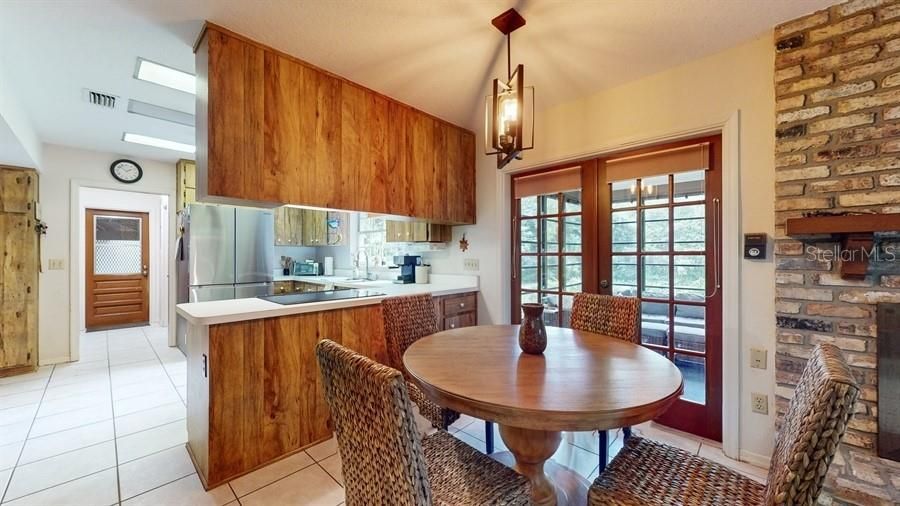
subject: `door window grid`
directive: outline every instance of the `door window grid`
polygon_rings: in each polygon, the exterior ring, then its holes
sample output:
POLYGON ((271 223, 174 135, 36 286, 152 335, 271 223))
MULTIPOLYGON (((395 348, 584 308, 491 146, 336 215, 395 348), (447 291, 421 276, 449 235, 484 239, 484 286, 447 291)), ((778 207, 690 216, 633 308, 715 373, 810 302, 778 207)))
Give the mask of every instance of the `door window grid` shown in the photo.
POLYGON ((674 361, 686 376, 683 399, 705 404, 705 366, 706 264, 705 205, 704 170, 691 173, 673 174, 611 183, 613 294, 636 296, 642 300, 641 331, 642 344, 674 361))
POLYGON ((545 305, 544 322, 548 325, 569 327, 573 295, 582 291, 582 239, 581 190, 574 190, 566 192, 525 197, 516 200, 519 230, 518 239, 520 303, 540 302, 545 305))

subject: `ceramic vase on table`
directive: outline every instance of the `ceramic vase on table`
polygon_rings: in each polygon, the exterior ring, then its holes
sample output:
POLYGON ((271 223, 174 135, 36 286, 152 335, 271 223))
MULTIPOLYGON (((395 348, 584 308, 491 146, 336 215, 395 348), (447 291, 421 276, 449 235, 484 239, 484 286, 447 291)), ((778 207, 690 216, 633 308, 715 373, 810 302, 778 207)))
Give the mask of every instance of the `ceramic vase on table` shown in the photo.
POLYGON ((519 345, 523 352, 531 354, 542 354, 547 345, 547 335, 545 326, 542 317, 544 305, 536 303, 526 303, 522 304, 523 316, 519 331, 519 345))

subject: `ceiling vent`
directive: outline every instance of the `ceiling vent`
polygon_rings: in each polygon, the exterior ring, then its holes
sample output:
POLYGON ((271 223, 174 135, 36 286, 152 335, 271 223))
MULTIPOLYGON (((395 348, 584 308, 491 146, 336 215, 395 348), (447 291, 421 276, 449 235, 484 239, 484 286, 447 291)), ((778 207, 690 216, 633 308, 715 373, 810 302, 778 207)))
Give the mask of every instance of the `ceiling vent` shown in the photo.
POLYGON ((85 89, 84 92, 84 98, 90 103, 97 106, 110 109, 115 109, 118 97, 113 95, 93 90, 85 89))

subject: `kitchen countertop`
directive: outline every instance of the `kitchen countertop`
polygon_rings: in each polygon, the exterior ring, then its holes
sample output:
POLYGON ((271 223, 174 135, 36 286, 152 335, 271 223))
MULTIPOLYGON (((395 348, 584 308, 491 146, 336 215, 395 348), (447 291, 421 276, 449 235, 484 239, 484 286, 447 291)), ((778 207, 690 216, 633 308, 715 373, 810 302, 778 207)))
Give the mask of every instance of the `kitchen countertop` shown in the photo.
POLYGON ((292 305, 283 305, 256 298, 250 298, 177 304, 176 311, 190 323, 197 325, 210 325, 306 313, 377 304, 387 297, 429 293, 435 296, 448 295, 478 291, 478 276, 470 276, 431 274, 429 284, 396 284, 389 280, 366 281, 347 281, 347 276, 275 276, 274 281, 297 281, 377 291, 386 294, 382 296, 308 303, 292 305))

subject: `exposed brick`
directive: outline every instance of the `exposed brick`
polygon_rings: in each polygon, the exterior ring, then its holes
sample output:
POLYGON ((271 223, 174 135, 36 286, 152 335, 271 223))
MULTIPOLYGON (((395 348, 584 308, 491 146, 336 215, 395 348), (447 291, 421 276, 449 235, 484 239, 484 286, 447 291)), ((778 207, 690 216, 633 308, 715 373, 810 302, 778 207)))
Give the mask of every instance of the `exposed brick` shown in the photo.
POLYGON ((837 12, 842 16, 847 16, 863 10, 869 9, 881 5, 884 0, 852 0, 837 6, 837 12))
POLYGON ((885 109, 883 114, 883 118, 887 120, 897 119, 900 118, 900 106, 896 106, 889 108, 885 109))
POLYGON ((827 271, 831 270, 832 262, 824 260, 810 259, 803 257, 800 258, 792 257, 780 258, 776 259, 776 269, 783 270, 812 270, 827 271))
POLYGON ((804 335, 799 333, 783 332, 777 332, 777 340, 780 342, 790 344, 802 344, 804 341, 804 335))
POLYGON ((840 321, 838 324, 838 332, 842 334, 864 337, 876 337, 876 325, 872 323, 864 323, 840 321))
POLYGON ((844 162, 837 165, 836 170, 839 175, 848 175, 886 170, 895 169, 900 168, 900 157, 883 157, 874 159, 862 161, 844 162))
POLYGON ((893 139, 895 140, 888 141, 881 145, 881 151, 883 154, 894 153, 900 151, 900 139, 893 139))
POLYGON ((781 113, 777 115, 777 123, 784 123, 803 120, 806 120, 820 116, 826 115, 830 113, 830 106, 817 106, 817 107, 802 109, 794 111, 781 113))
POLYGON ((833 301, 833 291, 829 289, 790 287, 776 287, 776 296, 780 298, 819 301, 833 301))
POLYGON ((812 89, 824 87, 834 82, 834 74, 829 74, 824 76, 814 77, 787 83, 777 85, 776 90, 776 95, 786 95, 812 89))
POLYGON ((808 343, 811 345, 825 344, 823 343, 833 344, 846 351, 865 352, 866 344, 865 340, 818 334, 811 334, 808 338, 808 343))
POLYGON ((777 313, 794 314, 798 314, 800 311, 801 303, 797 302, 781 301, 776 301, 775 309, 777 313))
POLYGON ((779 70, 775 72, 775 82, 781 82, 799 77, 803 74, 803 70, 801 65, 793 65, 795 66, 788 67, 784 69, 779 70))
POLYGON ((847 128, 874 123, 875 119, 875 113, 858 113, 845 116, 835 117, 817 121, 810 124, 808 128, 809 133, 817 133, 827 131, 847 128))
MULTIPOLYGON (((867 277, 863 279, 846 279, 835 273, 816 273, 811 275, 811 283, 824 286, 858 287, 868 287, 873 285, 873 282, 871 278, 867 277)), ((836 252, 832 257, 837 257, 836 252)), ((834 258, 828 257, 829 260, 834 258)))
MULTIPOLYGON (((775 178, 776 182, 781 182, 828 177, 831 172, 829 168, 825 165, 776 171, 775 178)), ((779 167, 776 157, 776 167, 779 167)))
POLYGON ((855 177, 857 178, 839 179, 833 179, 811 183, 810 182, 809 189, 812 192, 837 192, 855 190, 870 189, 874 187, 874 182, 872 177, 855 177))
POLYGON ((774 253, 777 255, 781 255, 794 256, 803 254, 804 248, 804 243, 797 241, 787 240, 785 241, 777 241, 774 246, 774 253))
POLYGON ((848 207, 863 206, 868 206, 884 204, 896 204, 900 203, 900 191, 870 191, 872 192, 838 195, 839 205, 848 207))
POLYGON ((900 73, 895 73, 885 77, 882 81, 882 88, 886 88, 895 86, 900 85, 900 73))
POLYGON ((875 93, 863 97, 851 98, 838 102, 837 110, 841 113, 857 111, 860 109, 866 109, 870 107, 877 107, 880 105, 892 104, 896 102, 900 102, 900 89, 894 90, 884 91, 880 93, 875 93))
POLYGON ((815 154, 813 158, 816 161, 828 161, 871 156, 877 153, 877 147, 874 145, 857 145, 859 146, 843 147, 820 151, 815 154))
POLYGON ((868 30, 856 33, 847 37, 844 42, 846 46, 850 46, 867 43, 895 35, 900 32, 900 23, 896 22, 894 23, 884 24, 878 27, 868 30))
POLYGON ((896 173, 882 174, 879 177, 879 186, 900 186, 900 173, 896 173))
POLYGON ((797 210, 820 209, 827 209, 833 207, 833 199, 830 197, 809 197, 803 198, 780 199, 775 202, 775 211, 797 210))
POLYGON ((900 4, 895 4, 890 6, 885 7, 879 11, 879 16, 881 20, 887 20, 895 18, 900 16, 900 4))
POLYGON ((775 195, 779 197, 784 196, 796 196, 803 195, 805 191, 805 184, 801 183, 795 184, 782 184, 776 185, 775 195))
POLYGON ((833 323, 824 320, 800 318, 781 316, 776 316, 776 325, 781 328, 804 330, 809 330, 819 332, 833 332, 833 323))
POLYGON ((807 63, 805 67, 807 74, 812 74, 844 68, 851 65, 868 61, 877 56, 880 51, 879 45, 871 45, 843 53, 824 57, 807 63))
MULTIPOLYGON (((842 305, 814 303, 809 303, 806 307, 806 314, 813 316, 823 316, 849 318, 867 318, 872 316, 871 311, 863 307, 855 305, 842 305)), ((863 349, 856 351, 865 351, 863 349)))
POLYGON ((900 39, 895 39, 885 43, 884 48, 884 52, 889 53, 895 52, 900 50, 900 39))
POLYGON ((838 133, 838 141, 841 143, 852 143, 889 137, 900 135, 900 124, 896 123, 888 123, 875 126, 856 128, 838 133))
POLYGON ((876 85, 875 81, 871 80, 857 83, 849 83, 829 88, 818 90, 810 94, 810 100, 813 102, 821 102, 853 95, 870 91, 875 89, 876 85))
POLYGON ((837 23, 813 30, 809 31, 809 41, 816 42, 831 38, 837 35, 843 34, 861 29, 870 25, 874 22, 874 15, 870 13, 849 18, 837 23))
POLYGON ((881 277, 880 285, 884 287, 891 288, 900 288, 900 275, 885 275, 881 277))
MULTIPOLYGON (((864 432, 877 433, 877 421, 872 419, 858 417, 854 416, 848 423, 848 428, 864 432)), ((856 469, 859 464, 863 464, 863 462, 854 462, 854 474, 856 474, 856 469)), ((874 479, 880 481, 880 478, 869 478, 867 481, 874 479)), ((881 481, 882 485, 885 482, 881 481)))
POLYGON ((775 276, 776 284, 804 284, 804 275, 797 273, 790 273, 776 272, 775 276))
POLYGON ((798 48, 803 46, 805 41, 805 37, 802 33, 787 37, 776 42, 776 51, 781 52, 798 48))
POLYGON ((805 102, 805 95, 798 95, 793 97, 782 99, 776 101, 776 111, 782 111, 792 109, 803 106, 805 102))
POLYGON ((788 139, 800 137, 806 134, 806 124, 799 124, 788 127, 780 128, 776 130, 776 139, 788 139))
MULTIPOLYGON (((776 143, 776 153, 785 153, 804 150, 815 147, 820 147, 826 145, 829 141, 831 137, 827 134, 821 135, 789 140, 779 139, 776 143)), ((795 125, 795 127, 804 127, 805 130, 805 125, 795 125)))
POLYGON ((806 154, 802 153, 796 153, 794 154, 790 154, 778 156, 775 157, 775 167, 777 168, 784 167, 806 163, 807 159, 806 154))
POLYGON ((876 304, 880 302, 889 302, 896 303, 900 302, 900 292, 893 292, 874 290, 867 291, 863 290, 853 290, 844 292, 839 295, 839 300, 852 303, 876 304))
POLYGON ((851 81, 879 74, 900 68, 900 57, 882 59, 877 61, 843 69, 837 72, 838 79, 842 81, 851 81))
POLYGON ((776 68, 782 68, 788 66, 794 65, 817 59, 830 53, 834 44, 830 41, 826 42, 788 52, 776 54, 775 61, 776 68))
POLYGON ((875 369, 877 366, 876 357, 872 354, 844 353, 847 364, 853 367, 858 367, 871 369, 875 369))
POLYGON ((829 19, 829 15, 828 11, 822 11, 782 24, 775 28, 775 35, 777 39, 793 33, 803 31, 826 23, 829 19))

